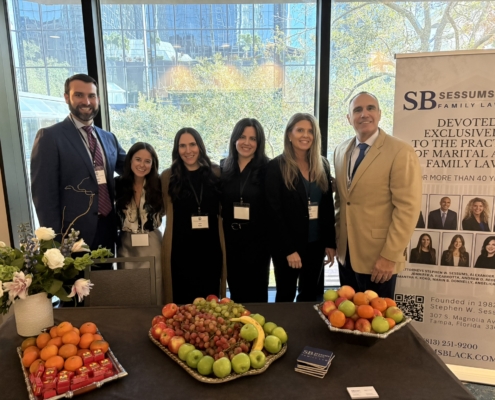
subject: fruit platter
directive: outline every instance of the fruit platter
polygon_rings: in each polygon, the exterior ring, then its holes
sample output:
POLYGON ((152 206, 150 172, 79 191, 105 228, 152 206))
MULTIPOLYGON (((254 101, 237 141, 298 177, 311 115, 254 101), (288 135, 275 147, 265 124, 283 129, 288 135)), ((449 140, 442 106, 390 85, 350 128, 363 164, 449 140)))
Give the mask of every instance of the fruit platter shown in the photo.
POLYGON ((405 316, 393 299, 379 297, 376 292, 369 290, 362 292, 357 292, 350 286, 345 285, 337 290, 327 290, 324 294, 324 302, 313 306, 328 326, 330 331, 337 332, 359 336, 380 339, 384 339, 410 322, 411 318, 405 316))
POLYGON ((76 328, 67 320, 58 325, 48 328, 37 336, 25 339, 17 350, 21 363, 30 400, 71 398, 76 395, 101 387, 105 383, 124 377, 127 373, 118 361, 109 347, 109 343, 104 340, 94 323, 87 322, 76 328))
POLYGON ((273 322, 267 322, 261 314, 252 314, 241 305, 226 298, 220 300, 212 294, 206 298, 196 298, 192 304, 179 306, 171 302, 163 307, 162 314, 153 317, 149 339, 197 380, 207 383, 222 383, 246 376, 255 375, 265 372, 269 366, 286 352, 288 336, 284 328, 278 326, 273 322))

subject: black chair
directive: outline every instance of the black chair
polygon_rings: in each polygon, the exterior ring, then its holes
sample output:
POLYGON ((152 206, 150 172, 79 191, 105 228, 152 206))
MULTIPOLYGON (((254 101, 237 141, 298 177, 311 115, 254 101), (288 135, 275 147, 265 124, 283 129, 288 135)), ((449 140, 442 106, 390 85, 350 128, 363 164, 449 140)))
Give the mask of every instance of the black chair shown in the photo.
POLYGON ((96 264, 85 270, 85 278, 90 280, 94 285, 90 292, 89 296, 85 297, 84 306, 128 306, 151 305, 158 305, 156 294, 156 284, 155 261, 154 257, 150 256, 148 257, 137 257, 115 258, 108 259, 103 262, 99 260, 94 260, 96 264), (149 263, 149 268, 123 269, 99 270, 98 265, 109 263, 118 263, 117 267, 126 263, 149 263))

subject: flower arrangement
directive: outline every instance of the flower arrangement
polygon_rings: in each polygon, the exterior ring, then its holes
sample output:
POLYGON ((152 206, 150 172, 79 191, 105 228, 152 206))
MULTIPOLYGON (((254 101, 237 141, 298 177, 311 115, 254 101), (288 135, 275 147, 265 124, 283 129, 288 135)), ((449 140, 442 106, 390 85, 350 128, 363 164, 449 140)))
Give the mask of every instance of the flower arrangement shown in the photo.
POLYGON ((56 235, 53 229, 42 227, 37 229, 33 234, 28 223, 19 226, 20 249, 13 248, 6 246, 4 242, 0 242, 0 311, 3 315, 8 312, 11 305, 18 299, 24 299, 28 296, 43 292, 48 293, 49 297, 56 296, 63 301, 75 301, 75 295, 77 294, 79 302, 88 295, 93 284, 88 280, 80 279, 74 280, 79 274, 94 263, 93 259, 99 259, 103 261, 113 255, 108 249, 102 248, 92 251, 88 248, 83 239, 79 239, 79 232, 73 229, 62 237, 62 245, 54 240, 56 235), (85 251, 84 256, 71 256, 85 251), (68 292, 65 288, 70 288, 68 292))

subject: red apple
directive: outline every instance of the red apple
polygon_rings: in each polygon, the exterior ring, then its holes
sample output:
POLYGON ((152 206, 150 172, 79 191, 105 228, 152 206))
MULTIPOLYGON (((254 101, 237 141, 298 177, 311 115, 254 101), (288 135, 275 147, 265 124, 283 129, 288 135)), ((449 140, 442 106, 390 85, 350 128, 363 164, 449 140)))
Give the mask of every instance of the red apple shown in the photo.
POLYGON ((338 289, 337 292, 339 296, 340 297, 344 297, 348 300, 352 300, 355 294, 355 291, 351 286, 345 285, 338 289))
POLYGON ((358 314, 356 313, 354 314, 350 317, 355 323, 359 318, 360 318, 358 314))
POLYGON ((374 314, 374 317, 379 316, 383 316, 383 314, 379 310, 374 308, 373 310, 374 314))
POLYGON ((166 319, 170 318, 176 314, 178 309, 178 306, 174 303, 170 303, 166 305, 165 305, 162 310, 162 314, 166 319))
POLYGON ((368 320, 363 318, 359 318, 355 323, 355 330, 357 330, 361 332, 370 332, 371 330, 371 324, 368 320))
POLYGON ((178 355, 178 351, 181 345, 185 343, 185 338, 182 336, 174 336, 170 338, 168 345, 169 350, 173 353, 178 355))
POLYGON ((226 298, 223 298, 220 300, 220 304, 224 304, 232 302, 231 301, 231 299, 224 297, 226 298))
POLYGON ((174 330, 170 328, 166 328, 162 333, 160 337, 160 343, 164 346, 168 346, 169 343, 171 338, 176 335, 174 330))
POLYGON ((247 316, 251 315, 251 312, 249 310, 245 310, 241 315, 243 316, 247 316))
POLYGON ((349 317, 346 317, 346 321, 344 325, 340 328, 342 329, 345 329, 354 330, 355 325, 354 320, 349 317))
POLYGON ((340 297, 336 299, 335 302, 335 306, 338 308, 340 304, 341 303, 346 300, 349 300, 345 297, 340 297))
POLYGON ((337 308, 334 302, 330 300, 323 302, 323 304, 321 310, 324 315, 328 316, 331 311, 337 308))
POLYGON ((219 298, 215 295, 211 294, 207 296, 206 299, 208 301, 215 300, 217 303, 219 300, 219 298))
POLYGON ((167 327, 165 323, 163 322, 159 322, 153 326, 151 332, 152 336, 157 340, 159 340, 162 333, 167 327))
POLYGON ((159 322, 165 322, 165 317, 161 315, 158 315, 153 318, 151 326, 153 327, 155 325, 159 322))

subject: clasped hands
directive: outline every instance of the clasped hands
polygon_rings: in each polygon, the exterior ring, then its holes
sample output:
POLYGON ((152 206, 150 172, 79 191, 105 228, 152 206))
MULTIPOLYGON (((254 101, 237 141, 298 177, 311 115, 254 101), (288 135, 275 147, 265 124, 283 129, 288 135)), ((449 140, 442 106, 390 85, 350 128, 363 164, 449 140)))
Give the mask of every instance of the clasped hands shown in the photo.
MULTIPOLYGON (((289 267, 293 268, 298 269, 302 268, 302 262, 298 252, 295 252, 287 256, 287 260, 289 267)), ((324 265, 330 264, 328 265, 332 266, 334 263, 334 259, 336 254, 336 250, 332 248, 325 248, 326 259, 324 261, 324 265)))

